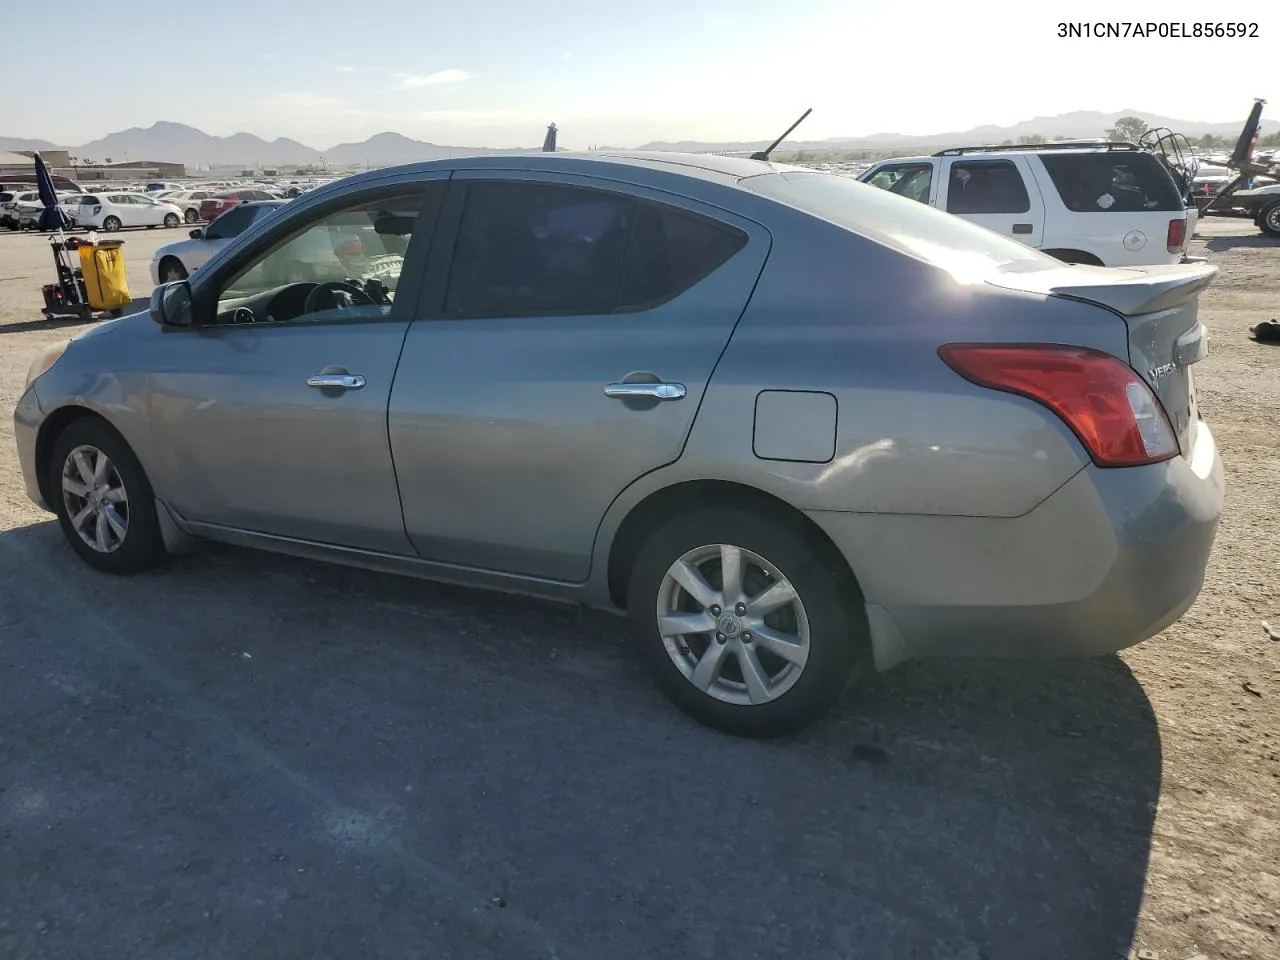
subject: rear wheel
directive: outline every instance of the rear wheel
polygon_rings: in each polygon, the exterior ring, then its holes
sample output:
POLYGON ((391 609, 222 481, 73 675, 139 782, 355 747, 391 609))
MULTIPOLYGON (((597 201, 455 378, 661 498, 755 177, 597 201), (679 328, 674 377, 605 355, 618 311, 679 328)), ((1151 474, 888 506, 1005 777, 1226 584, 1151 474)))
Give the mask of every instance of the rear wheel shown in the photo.
POLYGON ((54 442, 48 469, 50 497, 64 534, 71 546, 87 564, 105 572, 121 574, 143 571, 164 559, 165 551, 150 484, 131 449, 121 436, 102 420, 84 418, 72 422, 54 442))
POLYGON ((105 232, 115 232, 120 230, 122 226, 121 220, 115 216, 108 216, 103 221, 102 227, 105 232))
POLYGON ((199 219, 199 215, 196 209, 189 208, 185 210, 184 215, 185 222, 188 224, 196 223, 199 219))
POLYGON ((1280 201, 1277 201, 1261 211, 1258 217, 1258 225, 1264 234, 1274 237, 1280 237, 1280 201))
POLYGON ((1043 252, 1065 263, 1100 266, 1104 265, 1098 257, 1083 251, 1060 249, 1050 249, 1043 252))
POLYGON ((177 213, 167 213, 164 219, 164 227, 171 229, 176 228, 181 225, 182 220, 177 213))
POLYGON ((656 531, 641 550, 633 569, 628 596, 629 615, 641 650, 662 689, 678 707, 702 724, 733 734, 762 737, 784 735, 810 725, 828 711, 846 687, 854 668, 866 663, 867 635, 856 586, 846 570, 831 561, 815 539, 791 524, 739 508, 707 508, 677 516, 656 531))

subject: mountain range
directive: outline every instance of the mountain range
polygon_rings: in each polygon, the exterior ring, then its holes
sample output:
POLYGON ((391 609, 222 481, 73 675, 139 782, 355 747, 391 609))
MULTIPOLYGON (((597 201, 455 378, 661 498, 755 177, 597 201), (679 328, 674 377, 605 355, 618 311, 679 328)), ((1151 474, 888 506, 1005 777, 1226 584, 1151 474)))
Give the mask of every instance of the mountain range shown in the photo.
MULTIPOLYGON (((245 132, 219 138, 185 124, 163 121, 146 128, 134 127, 79 146, 65 147, 76 157, 97 162, 135 160, 182 162, 189 166, 273 166, 317 164, 322 160, 330 167, 357 165, 378 166, 466 154, 499 152, 493 149, 442 145, 412 139, 395 132, 379 133, 361 142, 340 143, 324 151, 285 137, 269 141, 245 132)), ((785 151, 839 152, 892 149, 898 147, 941 147, 1001 142, 1027 136, 1080 138, 1101 137, 1122 116, 1138 116, 1151 127, 1165 127, 1197 139, 1207 134, 1234 141, 1244 122, 1210 123, 1179 120, 1134 109, 1111 113, 1080 111, 1055 116, 1034 118, 1008 126, 987 125, 957 132, 920 135, 881 133, 863 137, 838 137, 812 141, 788 140, 785 151)), ((702 152, 748 152, 768 146, 768 140, 732 142, 686 141, 647 143, 636 149, 702 152)), ((0 151, 53 149, 60 146, 44 140, 0 137, 0 151)), ((539 150, 542 133, 532 130, 529 143, 516 149, 539 150)), ((1280 129, 1280 124, 1264 120, 1261 133, 1265 135, 1280 129)))

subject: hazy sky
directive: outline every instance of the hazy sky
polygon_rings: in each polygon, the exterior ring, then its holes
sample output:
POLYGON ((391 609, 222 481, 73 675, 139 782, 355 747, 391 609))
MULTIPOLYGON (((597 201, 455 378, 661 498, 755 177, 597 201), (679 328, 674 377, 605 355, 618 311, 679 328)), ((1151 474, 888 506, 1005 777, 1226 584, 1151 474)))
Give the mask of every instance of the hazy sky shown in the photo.
POLYGON ((632 146, 651 139, 752 139, 776 136, 807 106, 815 111, 796 135, 814 139, 892 131, 923 135, 1090 108, 1107 112, 1130 107, 1188 120, 1241 121, 1255 97, 1271 98, 1267 116, 1280 117, 1280 75, 1274 64, 1280 37, 1280 3, 1225 4, 1163 0, 1057 3, 1017 0, 887 2, 880 0, 384 0, 369 5, 343 0, 226 0, 172 17, 152 2, 62 0, 57 6, 53 47, 80 51, 66 63, 37 67, 36 20, 20 33, 24 40, 0 60, 0 135, 40 138, 76 145, 123 128, 173 119, 221 136, 244 130, 265 137, 288 136, 322 149, 389 129, 445 145, 502 146, 539 143, 547 122, 558 122, 563 147, 632 146), (1072 20, 1257 21, 1260 39, 1059 39, 1057 22, 1072 20), (88 49, 109 59, 96 64, 79 58, 88 49))

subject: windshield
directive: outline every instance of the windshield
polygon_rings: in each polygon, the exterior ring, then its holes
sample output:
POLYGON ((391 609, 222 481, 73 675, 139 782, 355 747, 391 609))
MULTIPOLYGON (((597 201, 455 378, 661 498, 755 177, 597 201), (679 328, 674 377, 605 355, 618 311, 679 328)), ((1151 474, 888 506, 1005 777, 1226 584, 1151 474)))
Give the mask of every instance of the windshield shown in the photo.
POLYGON ((947 214, 927 205, 842 176, 815 172, 787 172, 744 179, 740 184, 747 189, 823 219, 896 250, 965 277, 986 275, 994 271, 1021 271, 1057 269, 1060 262, 1040 252, 959 217, 947 214))

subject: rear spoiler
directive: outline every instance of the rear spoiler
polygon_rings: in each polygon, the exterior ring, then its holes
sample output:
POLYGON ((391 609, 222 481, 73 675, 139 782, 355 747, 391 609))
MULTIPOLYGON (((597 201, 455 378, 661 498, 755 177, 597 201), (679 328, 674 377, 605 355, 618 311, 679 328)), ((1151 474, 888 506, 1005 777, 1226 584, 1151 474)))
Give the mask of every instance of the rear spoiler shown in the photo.
POLYGON ((1204 262, 1136 268, 1106 268, 1077 265, 1034 273, 1006 274, 988 281, 997 286, 1083 301, 1102 306, 1122 316, 1133 316, 1170 309, 1195 297, 1211 284, 1220 268, 1204 262))

